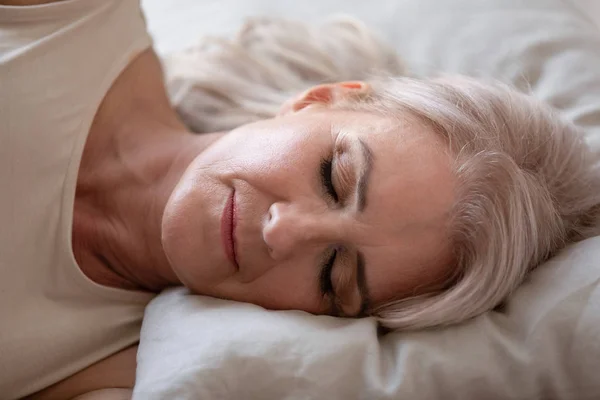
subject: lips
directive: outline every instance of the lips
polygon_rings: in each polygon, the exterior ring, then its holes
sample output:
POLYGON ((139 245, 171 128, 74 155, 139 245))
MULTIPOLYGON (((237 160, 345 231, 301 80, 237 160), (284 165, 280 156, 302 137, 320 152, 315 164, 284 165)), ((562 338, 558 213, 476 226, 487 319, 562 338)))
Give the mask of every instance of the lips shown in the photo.
POLYGON ((221 219, 221 236, 224 250, 227 258, 236 269, 239 269, 235 248, 236 241, 235 240, 236 214, 235 216, 235 189, 229 197, 225 205, 221 219))

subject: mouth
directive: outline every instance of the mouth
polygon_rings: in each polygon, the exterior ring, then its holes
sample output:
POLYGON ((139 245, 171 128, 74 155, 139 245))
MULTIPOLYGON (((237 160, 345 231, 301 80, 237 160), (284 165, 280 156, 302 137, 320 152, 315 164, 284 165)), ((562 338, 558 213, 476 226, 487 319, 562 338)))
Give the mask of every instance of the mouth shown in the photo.
POLYGON ((221 218, 221 236, 224 250, 227 258, 234 267, 239 270, 235 248, 236 241, 235 238, 236 216, 235 199, 235 190, 233 190, 226 203, 221 218))

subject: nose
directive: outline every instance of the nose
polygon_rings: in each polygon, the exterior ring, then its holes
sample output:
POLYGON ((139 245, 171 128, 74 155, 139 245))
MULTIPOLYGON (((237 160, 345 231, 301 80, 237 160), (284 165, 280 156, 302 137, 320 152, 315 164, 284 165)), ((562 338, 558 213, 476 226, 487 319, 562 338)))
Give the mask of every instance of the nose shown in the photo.
POLYGON ((263 228, 263 239, 268 247, 272 258, 278 262, 291 256, 298 251, 305 251, 312 246, 335 244, 340 240, 340 224, 330 211, 308 206, 301 206, 283 202, 276 202, 270 206, 263 228))

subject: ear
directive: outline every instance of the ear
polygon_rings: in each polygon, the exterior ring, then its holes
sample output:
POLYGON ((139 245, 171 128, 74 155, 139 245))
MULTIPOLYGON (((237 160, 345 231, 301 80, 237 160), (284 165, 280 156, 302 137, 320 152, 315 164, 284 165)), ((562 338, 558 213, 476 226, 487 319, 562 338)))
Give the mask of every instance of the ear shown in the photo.
POLYGON ((363 95, 368 93, 372 90, 369 85, 362 81, 348 81, 344 82, 332 83, 318 85, 311 88, 297 96, 292 98, 284 103, 277 115, 283 115, 300 111, 308 106, 316 104, 327 105, 333 104, 337 101, 351 97, 363 95))

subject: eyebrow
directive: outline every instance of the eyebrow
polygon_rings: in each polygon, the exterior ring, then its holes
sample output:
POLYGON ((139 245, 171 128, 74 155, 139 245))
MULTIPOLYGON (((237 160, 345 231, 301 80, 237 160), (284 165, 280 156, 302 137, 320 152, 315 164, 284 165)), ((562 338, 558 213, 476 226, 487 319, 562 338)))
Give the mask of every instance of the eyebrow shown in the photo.
MULTIPOLYGON (((369 185, 373 163, 373 153, 367 144, 359 138, 358 140, 360 145, 363 161, 362 166, 359 171, 359 175, 356 187, 357 203, 358 212, 363 212, 367 204, 367 192, 369 185)), ((361 299, 361 307, 358 316, 364 315, 370 307, 371 301, 365 274, 365 258, 363 252, 357 251, 356 262, 357 273, 356 278, 358 288, 361 299)))
POLYGON ((356 189, 357 193, 357 204, 359 212, 363 212, 367 204, 367 191, 369 184, 373 162, 373 154, 371 150, 367 144, 362 141, 363 140, 357 139, 360 145, 363 161, 362 166, 359 171, 359 176, 356 189))
POLYGON ((357 258, 356 262, 357 266, 357 282, 359 293, 361 297, 361 306, 357 316, 364 316, 371 306, 371 300, 367 285, 365 273, 365 262, 364 255, 361 251, 357 251, 357 258))

